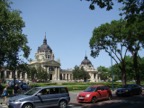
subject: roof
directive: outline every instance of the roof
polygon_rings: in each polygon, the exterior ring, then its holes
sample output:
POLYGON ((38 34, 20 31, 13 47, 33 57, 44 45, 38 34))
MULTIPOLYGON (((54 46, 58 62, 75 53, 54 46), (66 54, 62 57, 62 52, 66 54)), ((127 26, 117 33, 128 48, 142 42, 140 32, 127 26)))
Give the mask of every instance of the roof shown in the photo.
POLYGON ((82 66, 82 64, 85 65, 92 65, 91 61, 87 58, 87 57, 86 55, 84 59, 81 63, 82 66))
POLYGON ((64 86, 43 86, 39 87, 35 87, 38 88, 42 88, 40 89, 49 88, 67 88, 64 86))
POLYGON ((46 35, 43 41, 43 44, 39 47, 38 48, 38 52, 49 52, 47 51, 52 52, 52 49, 50 47, 47 43, 46 35))

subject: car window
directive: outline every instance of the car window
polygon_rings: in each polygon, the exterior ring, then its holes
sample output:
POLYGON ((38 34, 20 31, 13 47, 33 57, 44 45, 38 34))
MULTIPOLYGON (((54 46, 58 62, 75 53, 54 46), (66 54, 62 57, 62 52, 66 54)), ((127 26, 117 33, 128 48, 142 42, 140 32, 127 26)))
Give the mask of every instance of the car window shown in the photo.
POLYGON ((43 89, 38 93, 41 93, 41 95, 45 95, 49 94, 49 89, 43 89))
POLYGON ((106 86, 103 86, 104 90, 108 90, 110 89, 106 86))
POLYGON ((25 95, 32 95, 39 91, 41 88, 34 88, 30 89, 27 93, 26 91, 25 95))
POLYGON ((68 92, 67 88, 60 88, 60 93, 68 93, 68 92))
POLYGON ((98 87, 97 86, 97 90, 104 90, 104 87, 102 86, 98 87))
POLYGON ((55 94, 59 93, 59 88, 50 88, 50 94, 55 94))
POLYGON ((96 91, 96 88, 94 87, 89 87, 84 90, 86 92, 92 92, 96 91))

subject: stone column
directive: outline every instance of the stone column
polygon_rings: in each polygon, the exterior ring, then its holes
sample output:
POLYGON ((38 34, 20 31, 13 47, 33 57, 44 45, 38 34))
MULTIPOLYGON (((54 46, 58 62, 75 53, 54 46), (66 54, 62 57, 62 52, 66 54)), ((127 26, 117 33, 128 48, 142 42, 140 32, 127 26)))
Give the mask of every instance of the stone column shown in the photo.
POLYGON ((20 79, 22 79, 22 72, 20 72, 20 79))
POLYGON ((98 74, 96 74, 95 79, 96 82, 98 82, 98 74))
POLYGON ((70 75, 69 73, 69 78, 68 78, 70 81, 70 75))
POLYGON ((9 78, 12 79, 12 71, 10 71, 10 73, 9 78))
POLYGON ((15 76, 13 76, 17 79, 18 78, 17 74, 18 76, 17 69, 15 72, 15 76))
POLYGON ((52 78, 53 76, 53 80, 56 80, 57 78, 57 69, 55 67, 54 72, 52 78))
POLYGON ((58 78, 59 81, 60 79, 60 68, 57 68, 58 78))
POLYGON ((26 71, 24 76, 25 80, 29 79, 27 78, 27 74, 26 71))
POLYGON ((4 70, 4 81, 6 78, 7 71, 5 70, 4 70))

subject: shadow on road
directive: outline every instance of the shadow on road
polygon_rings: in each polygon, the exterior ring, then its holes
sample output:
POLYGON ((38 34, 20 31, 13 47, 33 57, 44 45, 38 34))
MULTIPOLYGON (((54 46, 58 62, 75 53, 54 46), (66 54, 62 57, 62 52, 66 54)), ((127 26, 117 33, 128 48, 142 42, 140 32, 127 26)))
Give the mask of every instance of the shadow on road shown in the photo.
MULTIPOLYGON (((137 96, 125 97, 113 97, 113 99, 111 100, 107 100, 99 101, 93 104, 91 103, 70 103, 73 104, 75 106, 77 106, 79 108, 144 108, 144 95, 135 95, 137 96)), ((74 106, 73 108, 75 108, 74 106)))

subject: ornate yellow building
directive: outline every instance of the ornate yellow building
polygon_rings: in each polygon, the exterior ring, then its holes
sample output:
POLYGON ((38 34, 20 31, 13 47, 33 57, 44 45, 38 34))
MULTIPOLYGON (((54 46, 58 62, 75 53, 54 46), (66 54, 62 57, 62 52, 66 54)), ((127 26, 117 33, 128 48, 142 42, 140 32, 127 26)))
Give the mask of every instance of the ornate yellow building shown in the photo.
POLYGON ((99 73, 94 67, 91 62, 86 55, 83 61, 82 61, 79 67, 81 67, 79 68, 83 67, 85 71, 89 73, 90 77, 89 81, 92 82, 99 82, 100 80, 99 73))
MULTIPOLYGON (((61 69, 60 66, 61 66, 60 61, 55 61, 54 58, 54 54, 52 50, 48 44, 47 45, 47 40, 45 35, 43 42, 43 43, 38 49, 35 55, 35 60, 33 60, 29 62, 29 66, 34 67, 37 69, 40 66, 45 69, 48 73, 50 75, 49 80, 56 82, 63 81, 73 81, 73 75, 72 70, 74 69, 61 69)), ((84 59, 79 66, 80 68, 82 67, 89 73, 90 77, 90 79, 87 79, 91 82, 99 82, 100 80, 99 73, 93 66, 89 59, 85 55, 84 59)), ((0 73, 0 78, 5 81, 8 80, 13 80, 14 76, 13 72, 9 70, 5 69, 2 69, 0 73)), ((28 79, 27 72, 24 72, 16 71, 15 76, 15 78, 20 80, 27 81, 28 81, 28 79)))
MULTIPOLYGON (((73 81, 73 78, 72 69, 61 69, 60 67, 61 65, 59 61, 55 61, 54 58, 54 54, 52 50, 48 44, 47 43, 46 35, 43 41, 43 44, 39 47, 38 48, 37 53, 35 55, 35 60, 32 61, 28 64, 33 67, 38 68, 38 66, 40 66, 44 68, 50 75, 50 80, 53 81, 60 81, 58 80, 65 81, 73 81)), ((92 82, 96 82, 100 81, 100 78, 99 78, 97 70, 95 69, 94 68, 92 64, 88 59, 85 55, 85 58, 84 59, 81 63, 79 67, 82 67, 89 73, 90 77, 89 81, 92 82)))

